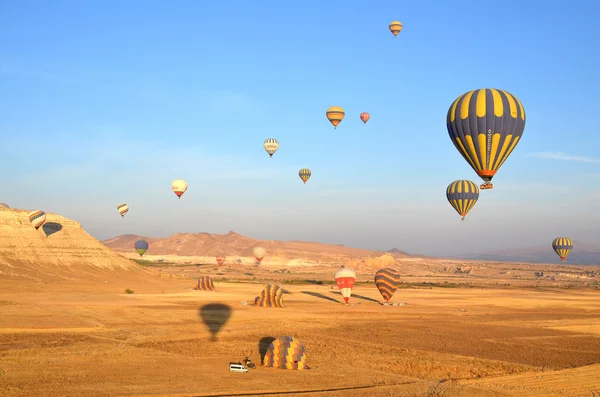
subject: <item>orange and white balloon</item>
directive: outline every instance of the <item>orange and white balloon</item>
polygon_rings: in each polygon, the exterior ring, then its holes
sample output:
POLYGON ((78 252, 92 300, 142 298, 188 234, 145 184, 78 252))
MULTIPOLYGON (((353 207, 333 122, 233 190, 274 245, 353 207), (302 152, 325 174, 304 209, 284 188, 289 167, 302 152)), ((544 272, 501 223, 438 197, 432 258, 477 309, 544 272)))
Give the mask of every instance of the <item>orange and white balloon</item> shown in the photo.
POLYGON ((172 183, 172 189, 174 192, 178 197, 180 199, 182 195, 187 191, 188 185, 186 181, 184 180, 174 180, 172 183))

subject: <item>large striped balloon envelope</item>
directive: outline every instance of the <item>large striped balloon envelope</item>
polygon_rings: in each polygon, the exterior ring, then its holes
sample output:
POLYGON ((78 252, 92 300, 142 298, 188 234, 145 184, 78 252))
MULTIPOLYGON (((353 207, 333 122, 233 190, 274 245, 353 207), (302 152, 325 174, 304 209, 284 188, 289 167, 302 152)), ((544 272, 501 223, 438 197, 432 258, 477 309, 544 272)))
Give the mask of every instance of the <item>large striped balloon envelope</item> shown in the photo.
POLYGON ((296 339, 290 336, 283 336, 274 340, 267 349, 262 363, 265 367, 269 367, 294 370, 302 370, 306 368, 306 353, 304 345, 296 339))
POLYGON ((374 279, 377 288, 382 296, 387 303, 394 294, 398 287, 400 282, 400 275, 398 271, 392 268, 385 268, 376 272, 374 279))

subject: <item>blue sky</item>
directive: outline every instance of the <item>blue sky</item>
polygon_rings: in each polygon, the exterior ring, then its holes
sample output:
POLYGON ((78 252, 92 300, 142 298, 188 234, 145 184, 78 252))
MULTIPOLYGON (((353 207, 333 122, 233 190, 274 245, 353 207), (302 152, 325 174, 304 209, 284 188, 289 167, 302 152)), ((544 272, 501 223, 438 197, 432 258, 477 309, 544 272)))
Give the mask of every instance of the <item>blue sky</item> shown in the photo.
POLYGON ((501 4, 472 1, 369 2, 197 1, 18 1, 0 3, 0 134, 3 144, 0 201, 14 207, 59 213, 81 222, 87 231, 101 240, 128 232, 157 238, 179 232, 225 233, 230 230, 259 239, 310 240, 375 249, 399 248, 416 254, 447 255, 547 244, 562 234, 578 241, 600 245, 600 98, 597 16, 600 9, 598 1, 505 1, 501 4), (480 180, 450 142, 445 125, 446 110, 459 94, 483 86, 504 89, 520 98, 528 118, 523 139, 494 179, 495 189, 483 193, 464 223, 446 201, 445 188, 454 179, 480 180), (336 105, 346 109, 345 119, 335 131, 325 117, 326 108, 336 105), (170 189, 172 179, 187 179, 190 188, 179 201, 170 189), (268 136, 279 140, 281 147, 271 160, 261 145, 268 136), (404 29, 395 40, 387 27, 391 20, 402 20, 404 29), (311 168, 313 176, 304 186, 296 173, 303 167, 311 168), (128 202, 130 212, 121 220, 115 205, 128 202), (365 110, 372 118, 365 126, 358 116, 365 110))

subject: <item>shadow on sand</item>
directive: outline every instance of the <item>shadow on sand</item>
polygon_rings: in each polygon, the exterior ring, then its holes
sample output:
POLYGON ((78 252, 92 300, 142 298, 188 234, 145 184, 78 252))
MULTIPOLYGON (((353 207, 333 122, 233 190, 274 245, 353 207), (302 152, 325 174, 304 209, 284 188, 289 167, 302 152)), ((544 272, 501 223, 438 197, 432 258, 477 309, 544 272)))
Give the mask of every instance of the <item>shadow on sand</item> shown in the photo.
POLYGON ((319 298, 337 303, 342 303, 337 300, 333 298, 322 294, 317 292, 307 291, 301 291, 301 293, 319 298))
POLYGON ((46 222, 42 227, 44 233, 46 237, 47 237, 62 230, 62 225, 58 223, 52 222, 46 222))
POLYGON ((225 304, 219 303, 210 303, 200 308, 198 312, 200 318, 208 328, 211 334, 211 341, 218 341, 217 335, 230 318, 231 314, 231 307, 225 304))
MULTIPOLYGON (((373 302, 377 303, 381 303, 378 300, 360 295, 352 293, 351 298, 355 298, 373 302)), ((337 291, 331 291, 332 295, 333 294, 341 295, 341 292, 337 291)))
POLYGON ((268 336, 270 337, 264 337, 260 339, 258 346, 259 353, 260 359, 260 364, 262 365, 268 348, 271 344, 276 338, 274 337, 268 336))
POLYGON ((292 293, 288 290, 282 288, 282 293, 286 295, 291 295, 292 293))

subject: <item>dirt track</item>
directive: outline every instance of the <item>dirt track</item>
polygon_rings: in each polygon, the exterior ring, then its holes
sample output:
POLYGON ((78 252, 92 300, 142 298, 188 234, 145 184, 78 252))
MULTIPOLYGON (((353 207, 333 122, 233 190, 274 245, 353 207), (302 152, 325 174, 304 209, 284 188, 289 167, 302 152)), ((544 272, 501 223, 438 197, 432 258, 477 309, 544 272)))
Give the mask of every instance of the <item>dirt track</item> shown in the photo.
POLYGON ((382 306, 375 302, 381 299, 374 285, 356 285, 351 306, 341 305, 338 290, 328 285, 283 284, 285 308, 272 309, 241 305, 242 301, 251 302, 263 287, 260 283, 216 283, 217 292, 191 291, 191 279, 160 277, 156 269, 152 280, 130 278, 83 282, 70 288, 67 284, 12 288, 10 283, 0 283, 0 394, 6 396, 221 396, 261 395, 362 396, 422 396, 445 390, 447 396, 491 396, 498 395, 541 396, 591 396, 600 390, 600 382, 594 373, 600 373, 600 291, 592 289, 541 289, 439 288, 398 290, 392 301, 407 303, 403 306, 382 306), (247 354, 259 363, 259 343, 262 338, 293 335, 306 345, 310 371, 292 371, 258 368, 246 374, 229 373, 228 361, 241 359, 247 354), (217 335, 220 340, 211 343, 211 335, 198 312, 203 305, 217 302, 231 306, 231 316, 217 335), (131 295, 123 294, 125 284, 137 292, 131 295))

